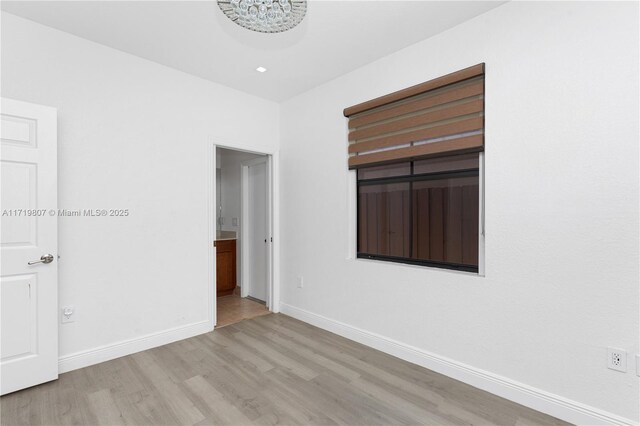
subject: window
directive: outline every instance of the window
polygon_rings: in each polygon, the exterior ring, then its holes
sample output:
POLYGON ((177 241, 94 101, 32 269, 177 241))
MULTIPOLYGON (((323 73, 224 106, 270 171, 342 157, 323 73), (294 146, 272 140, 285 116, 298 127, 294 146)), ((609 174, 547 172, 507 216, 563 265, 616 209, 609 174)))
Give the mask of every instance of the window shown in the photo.
POLYGON ((479 186, 479 153, 473 153, 364 168, 360 168, 357 173, 358 191, 358 209, 357 252, 358 257, 424 265, 478 272, 479 186))
POLYGON ((344 109, 349 129, 348 164, 350 169, 357 170, 357 257, 479 272, 480 170, 481 153, 484 149, 484 64, 480 64, 344 109))

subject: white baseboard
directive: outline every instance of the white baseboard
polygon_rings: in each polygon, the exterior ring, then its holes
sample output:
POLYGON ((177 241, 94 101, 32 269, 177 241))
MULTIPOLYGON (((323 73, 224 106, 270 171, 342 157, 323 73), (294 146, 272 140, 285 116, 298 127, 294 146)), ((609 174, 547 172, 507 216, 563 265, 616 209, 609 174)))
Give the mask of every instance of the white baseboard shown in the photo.
POLYGON ((211 321, 207 320, 201 322, 187 325, 123 341, 60 357, 58 365, 59 373, 63 373, 103 362, 184 339, 208 332, 212 331, 211 321))
POLYGON ((455 361, 353 326, 280 302, 280 311, 284 314, 318 327, 421 366, 512 401, 577 425, 639 425, 635 421, 580 403, 474 367, 455 361))

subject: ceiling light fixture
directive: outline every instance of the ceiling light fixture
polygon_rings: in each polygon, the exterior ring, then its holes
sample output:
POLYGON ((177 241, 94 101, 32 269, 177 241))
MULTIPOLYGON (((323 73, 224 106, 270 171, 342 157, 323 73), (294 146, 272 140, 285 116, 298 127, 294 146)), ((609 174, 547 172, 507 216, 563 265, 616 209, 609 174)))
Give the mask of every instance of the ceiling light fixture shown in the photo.
POLYGON ((267 71, 267 69, 261 66, 257 68, 256 67, 256 71, 261 72, 259 73, 263 73, 267 71))
POLYGON ((274 33, 283 32, 291 29, 300 23, 306 14, 307 4, 307 0, 218 0, 217 3, 226 16, 238 25, 253 31, 268 33, 274 33))

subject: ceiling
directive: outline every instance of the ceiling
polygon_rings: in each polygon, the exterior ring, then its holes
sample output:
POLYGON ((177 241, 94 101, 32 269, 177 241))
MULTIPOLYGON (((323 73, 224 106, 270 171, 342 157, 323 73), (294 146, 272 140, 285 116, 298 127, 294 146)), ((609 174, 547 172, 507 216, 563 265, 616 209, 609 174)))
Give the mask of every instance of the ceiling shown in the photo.
POLYGON ((300 25, 286 33, 268 34, 252 32, 236 25, 225 17, 214 0, 198 1, 3 1, 2 10, 119 50, 270 100, 282 101, 398 50, 448 29, 500 5, 504 1, 310 1, 306 17, 300 25), (256 71, 258 65, 268 69, 264 74, 256 71))

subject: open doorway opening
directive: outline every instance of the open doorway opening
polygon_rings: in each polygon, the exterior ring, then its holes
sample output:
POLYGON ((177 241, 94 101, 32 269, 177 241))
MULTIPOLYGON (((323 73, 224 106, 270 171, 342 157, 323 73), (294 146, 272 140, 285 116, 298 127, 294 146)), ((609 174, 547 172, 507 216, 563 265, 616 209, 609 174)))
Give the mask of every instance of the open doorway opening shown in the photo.
POLYGON ((216 147, 216 237, 215 241, 216 253, 216 292, 217 318, 216 327, 220 327, 258 316, 268 314, 272 305, 271 230, 271 158, 267 155, 216 147))

